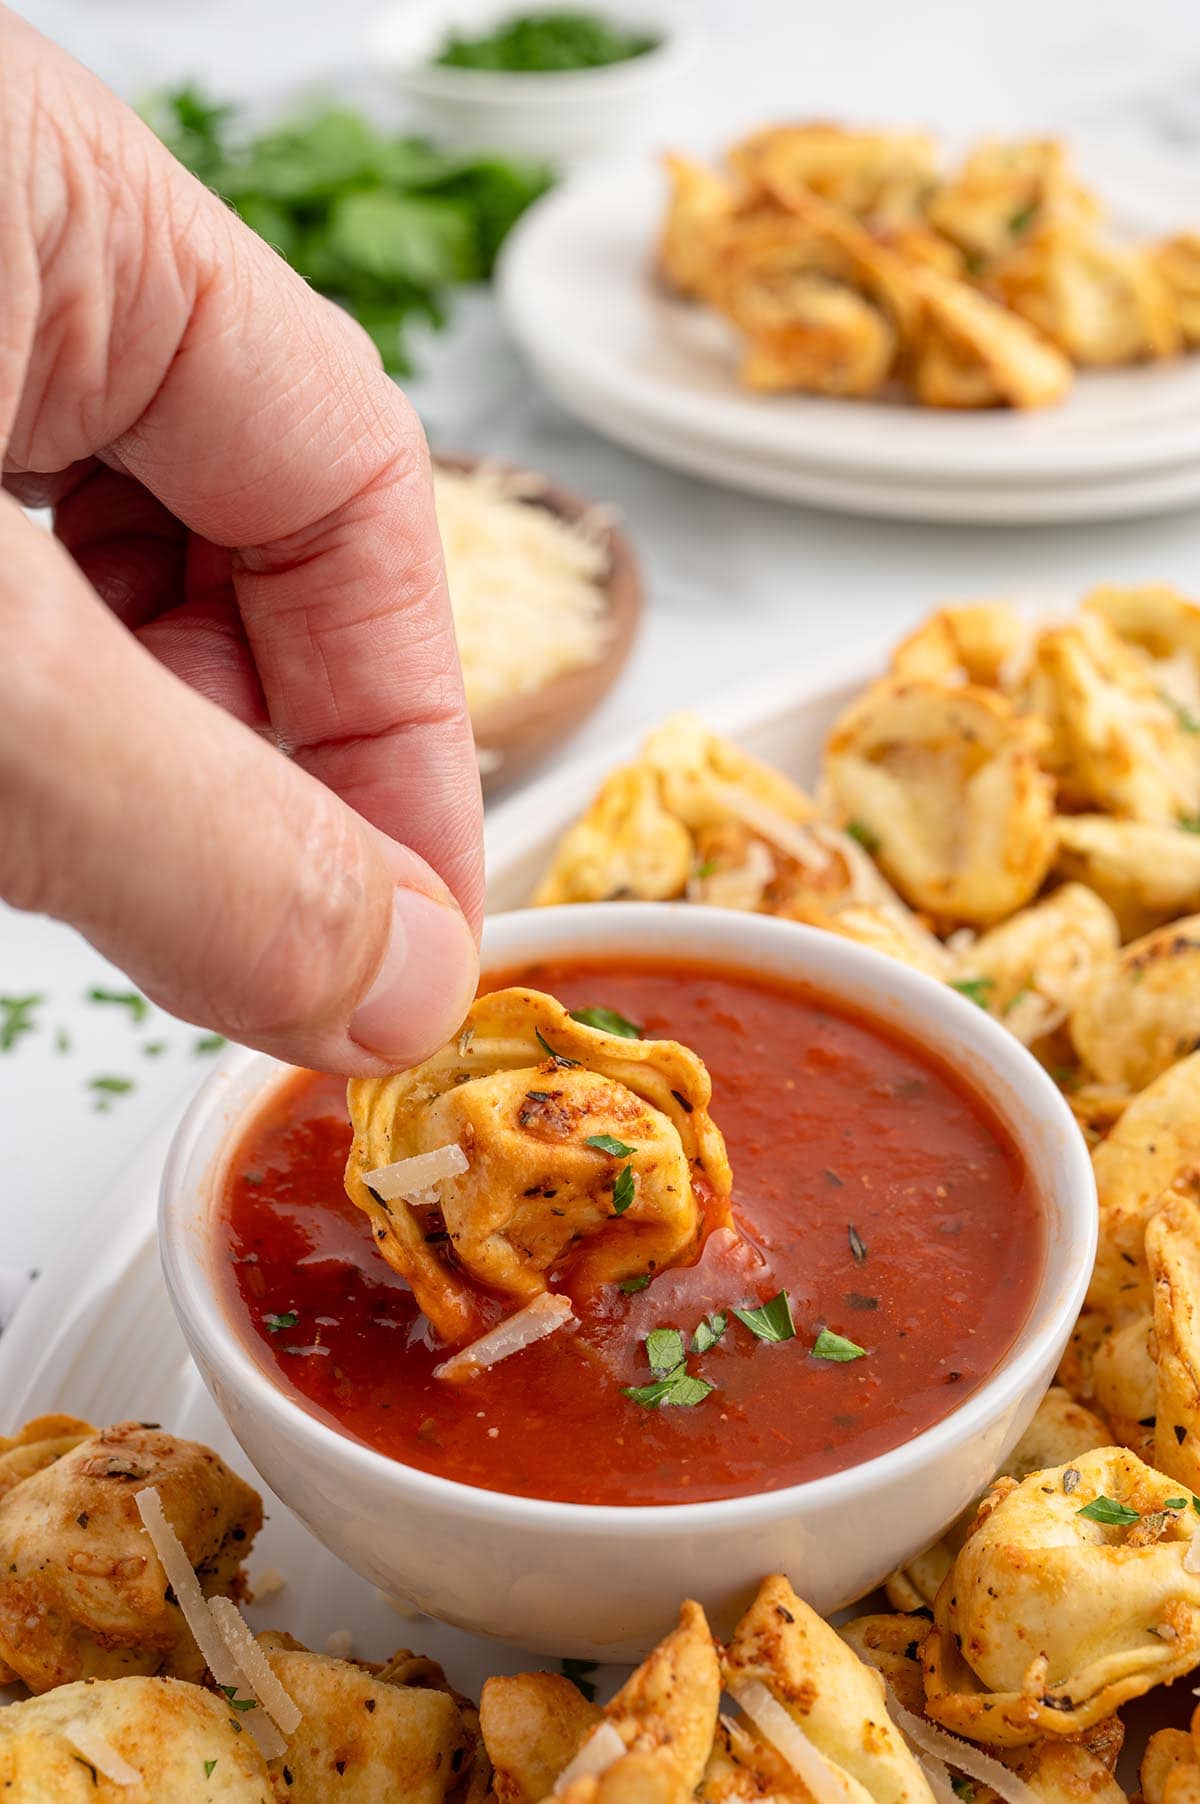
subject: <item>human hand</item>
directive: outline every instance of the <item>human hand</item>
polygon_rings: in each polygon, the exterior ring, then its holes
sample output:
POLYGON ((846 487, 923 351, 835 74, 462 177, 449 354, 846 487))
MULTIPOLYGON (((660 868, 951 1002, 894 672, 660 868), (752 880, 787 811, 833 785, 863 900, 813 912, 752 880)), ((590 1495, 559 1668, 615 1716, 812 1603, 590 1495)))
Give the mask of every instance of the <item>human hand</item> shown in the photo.
POLYGON ((321 298, 170 157, 144 125, 96 80, 0 5, 0 450, 7 497, 0 494, 0 896, 74 924, 165 1008, 297 1063, 361 1074, 422 1059, 452 1032, 474 993, 482 896, 481 806, 421 427, 356 324, 321 298), (24 517, 16 501, 53 505, 57 543, 24 517))

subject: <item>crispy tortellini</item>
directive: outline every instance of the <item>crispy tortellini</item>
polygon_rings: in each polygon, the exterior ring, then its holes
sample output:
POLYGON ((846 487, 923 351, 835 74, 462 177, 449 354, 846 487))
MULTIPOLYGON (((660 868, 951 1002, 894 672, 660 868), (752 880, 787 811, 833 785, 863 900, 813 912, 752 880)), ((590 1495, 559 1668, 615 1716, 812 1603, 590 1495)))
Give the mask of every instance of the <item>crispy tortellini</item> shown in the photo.
POLYGON ((1054 847, 1052 787, 1038 765, 1039 729, 991 690, 915 681, 878 683, 848 708, 835 726, 828 742, 826 772, 833 797, 846 819, 871 835, 880 867, 906 900, 943 922, 991 925, 1032 899, 1047 871, 1054 847))
POLYGON ((1067 358, 1023 320, 967 285, 926 266, 909 270, 910 284, 923 306, 924 317, 919 340, 914 352, 912 379, 916 397, 927 406, 943 408, 975 408, 1005 404, 1026 410, 1052 405, 1063 398, 1072 384, 1072 370, 1067 358))
POLYGON ((726 1687, 736 1699, 749 1681, 763 1684, 827 1761, 849 1781, 855 1798, 864 1795, 880 1804, 932 1804, 932 1794, 921 1768, 888 1713, 883 1686, 877 1672, 862 1662, 841 1635, 798 1598, 785 1577, 765 1579, 752 1606, 738 1625, 727 1648, 723 1667, 726 1687))
POLYGON ((1088 1307, 1108 1321, 1151 1305, 1151 1287, 1144 1246, 1146 1226, 1166 1188, 1200 1160, 1200 1052, 1168 1068, 1134 1099, 1093 1155, 1100 1210, 1100 1237, 1095 1267, 1088 1294, 1088 1307))
POLYGON ((287 1753, 269 1763, 281 1793, 294 1804, 320 1804, 335 1796, 343 1804, 388 1804, 398 1796, 408 1804, 440 1804, 451 1793, 458 1797, 475 1761, 475 1741, 454 1698, 443 1688, 408 1683, 389 1677, 387 1666, 376 1675, 357 1664, 309 1651, 286 1635, 267 1633, 258 1639, 281 1685, 303 1714, 300 1724, 287 1738, 287 1753))
POLYGON ((1180 347, 1180 331, 1171 293, 1150 250, 1111 245, 1069 223, 1053 222, 1033 231, 989 270, 988 283, 1008 308, 1031 322, 1078 366, 1114 366, 1173 355, 1180 347))
POLYGON ((1170 292, 1185 343, 1190 346, 1200 343, 1200 236, 1195 233, 1181 233, 1161 245, 1157 252, 1157 267, 1170 292))
POLYGON ((1189 1731, 1176 1728, 1159 1729, 1149 1737, 1140 1768, 1141 1789, 1145 1804, 1200 1804, 1200 1706, 1193 1712, 1189 1731))
MULTIPOLYGON (((268 1804, 274 1795, 268 1768, 252 1736, 219 1695, 193 1684, 166 1678, 127 1676, 101 1683, 75 1682, 0 1710, 0 1794, 10 1804, 122 1804, 131 1799, 153 1799, 155 1804, 268 1804), (72 1737, 82 1732, 85 1749, 89 1735, 97 1736, 145 1781, 135 1789, 104 1777, 72 1737)), ((316 1804, 316 1792, 295 1796, 295 1804, 316 1804)))
POLYGON ((549 1289, 548 1275, 570 1260, 570 1283, 582 1290, 692 1258, 708 1228, 726 1224, 732 1179, 722 1135, 708 1113, 711 1083, 700 1058, 674 1041, 630 1039, 578 1022, 551 996, 515 986, 478 997, 454 1041, 418 1067, 382 1078, 351 1080, 348 1101, 355 1134, 346 1170, 347 1194, 369 1216, 379 1251, 408 1282, 437 1332, 450 1341, 468 1338, 478 1325, 478 1304, 470 1281, 516 1301, 528 1301, 549 1289), (401 1159, 457 1144, 468 1162, 464 1172, 441 1179, 433 1195, 385 1201, 371 1188, 370 1173, 401 1159), (629 1148, 618 1155, 606 1140, 629 1148))
POLYGON ((907 217, 934 185, 936 173, 936 144, 925 133, 855 130, 824 121, 766 128, 737 144, 730 153, 730 163, 751 191, 763 187, 779 197, 782 203, 802 202, 814 194, 858 216, 878 218, 907 217))
POLYGON ((1165 1070, 1200 1047, 1200 914, 1164 926, 1125 947, 1117 959, 1091 973, 1076 998, 1071 1014, 1070 1034, 1083 1065, 1097 1080, 1137 1091, 1146 1087, 1165 1070))
POLYGON ((738 194, 732 183, 708 166, 673 153, 664 158, 669 184, 669 196, 658 247, 658 268, 666 283, 681 295, 697 299, 710 288, 721 228, 729 222, 738 207, 738 194))
POLYGON ((622 899, 663 900, 681 895, 694 862, 692 839, 686 827, 663 805, 656 773, 640 763, 614 770, 605 780, 587 812, 565 834, 533 898, 535 906, 622 899))
POLYGON ((927 214, 934 227, 959 246, 978 270, 1009 253, 1038 223, 1049 219, 1085 223, 1098 212, 1098 202, 1070 176, 1065 146, 1055 139, 1031 139, 1015 141, 985 140, 973 148, 959 171, 931 197, 927 214))
POLYGON ((241 1564, 262 1521, 260 1497, 209 1449, 129 1421, 93 1434, 0 1497, 0 1660, 36 1693, 77 1680, 163 1672, 199 1680, 205 1666, 143 1529, 134 1500, 136 1491, 153 1485, 207 1595, 230 1594, 239 1588, 241 1564))
POLYGON ((1116 916, 1123 939, 1133 939, 1166 922, 1200 910, 1200 834, 1174 826, 1119 819, 1100 814, 1060 815, 1056 824, 1057 842, 1053 868, 1057 874, 1085 885, 1104 900, 1116 916))
POLYGON ((552 1793, 558 1777, 602 1717, 601 1708, 585 1699, 573 1681, 557 1673, 536 1672, 489 1678, 484 1684, 480 1701, 480 1719, 483 1738, 493 1770, 493 1788, 499 1804, 537 1804, 552 1793))
POLYGON ((1102 984, 1118 948, 1119 930, 1112 912, 1098 896, 1080 884, 1065 884, 1043 901, 1032 904, 983 934, 959 956, 960 981, 977 987, 980 1001, 1025 1044, 1036 1043, 1073 1016, 1081 995, 1091 995, 1102 984))
POLYGON ((92 1424, 68 1415, 52 1414, 32 1419, 10 1437, 0 1436, 0 1498, 25 1479, 53 1464, 63 1455, 96 1432, 92 1424))
POLYGON ((1190 1572, 1187 1556, 1200 1525, 1176 1481, 1152 1470, 1127 1449, 1107 1448, 1082 1455, 1068 1465, 1034 1473, 1019 1484, 1003 1480, 987 1498, 934 1603, 934 1626, 922 1645, 929 1717, 953 1732, 991 1744, 1018 1746, 1047 1737, 1072 1737, 1098 1724, 1122 1704, 1200 1664, 1200 1572, 1190 1572))
POLYGON ((1003 603, 984 602, 940 608, 897 645, 890 660, 890 672, 900 680, 915 679, 965 683, 1007 691, 1032 652, 1034 632, 1030 623, 1013 608, 1003 603))

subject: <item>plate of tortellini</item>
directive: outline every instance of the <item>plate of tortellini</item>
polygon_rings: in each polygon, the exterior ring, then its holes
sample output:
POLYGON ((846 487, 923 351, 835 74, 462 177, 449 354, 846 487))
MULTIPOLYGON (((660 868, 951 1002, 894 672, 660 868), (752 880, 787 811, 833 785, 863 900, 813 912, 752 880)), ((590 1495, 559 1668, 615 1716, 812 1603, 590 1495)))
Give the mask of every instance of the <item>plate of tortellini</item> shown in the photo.
POLYGON ((981 138, 951 147, 923 129, 811 121, 766 125, 710 156, 670 152, 658 171, 637 162, 598 169, 543 200, 518 227, 503 259, 502 294, 510 323, 528 360, 560 399, 591 424, 654 459, 735 487, 848 511, 931 519, 1018 521, 1106 518, 1189 504, 1200 494, 1200 239, 1200 181, 1180 158, 1104 143, 1069 144, 1055 137, 981 138))

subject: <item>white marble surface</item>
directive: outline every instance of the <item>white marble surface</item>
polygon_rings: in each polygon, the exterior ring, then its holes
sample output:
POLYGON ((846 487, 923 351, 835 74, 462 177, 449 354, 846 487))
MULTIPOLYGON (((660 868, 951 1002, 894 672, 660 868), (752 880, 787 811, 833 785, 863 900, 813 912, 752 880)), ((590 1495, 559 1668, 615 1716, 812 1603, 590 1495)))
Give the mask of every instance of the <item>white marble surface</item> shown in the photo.
MULTIPOLYGON (((1190 515, 1082 529, 951 529, 853 520, 747 499, 660 471, 578 427, 528 382, 484 299, 459 305, 453 331, 429 345, 415 395, 436 444, 522 460, 619 507, 644 557, 651 598, 644 631, 625 679, 574 741, 583 750, 723 685, 843 639, 879 644, 932 604, 954 596, 1021 592, 1068 598, 1099 579, 1161 579, 1200 591, 1200 523, 1190 515)), ((776 111, 922 120, 953 130, 1050 125, 1160 139, 1200 155, 1200 9, 1190 0, 974 0, 913 0, 901 11, 881 0, 844 0, 838 7, 801 7, 792 0, 691 0, 707 41, 667 134, 698 142, 776 111)), ((95 1008, 82 999, 91 984, 120 980, 67 928, 0 910, 0 993, 45 993, 40 1029, 0 1056, 0 1113, 5 1147, 0 1176, 0 1268, 42 1265, 164 1112, 196 1084, 201 1064, 194 1031, 158 1017, 136 1030, 121 1010, 95 1008), (99 1072, 136 1078, 137 1088, 94 1113, 86 1083, 99 1072), (56 1027, 70 1032, 72 1052, 55 1052, 56 1027), (165 1038, 168 1051, 147 1059, 141 1046, 165 1038)), ((223 92, 258 100, 313 81, 379 97, 363 76, 359 39, 369 0, 24 0, 17 7, 131 98, 155 83, 198 75, 223 92)))

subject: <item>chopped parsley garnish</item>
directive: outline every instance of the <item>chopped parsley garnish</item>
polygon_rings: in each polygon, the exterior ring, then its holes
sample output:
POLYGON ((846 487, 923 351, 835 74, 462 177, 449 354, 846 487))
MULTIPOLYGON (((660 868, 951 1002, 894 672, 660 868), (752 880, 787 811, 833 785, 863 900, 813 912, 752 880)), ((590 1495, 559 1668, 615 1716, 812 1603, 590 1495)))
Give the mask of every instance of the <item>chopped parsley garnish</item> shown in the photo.
POLYGON ((634 1147, 609 1134, 598 1134, 587 1137, 585 1144, 590 1147, 620 1158, 627 1158, 633 1153, 634 1147))
POLYGON ((634 1294, 647 1288, 651 1280, 649 1272, 623 1279, 619 1285, 619 1289, 626 1294, 634 1294))
POLYGON ((565 1657, 560 1662, 562 1674, 572 1682, 588 1702, 595 1702, 596 1686, 590 1675, 594 1674, 597 1669, 597 1663, 565 1657))
POLYGON ((1107 1526, 1127 1527, 1139 1521, 1139 1512, 1128 1507, 1104 1495, 1100 1495, 1078 1510, 1078 1515, 1107 1526))
POLYGON ((86 992, 86 999, 94 1004, 111 1005, 127 1009, 132 1025, 142 1025, 150 1012, 150 1005, 144 996, 135 991, 116 991, 94 986, 86 992))
POLYGON ((1162 1507, 1165 1509, 1182 1510, 1187 1508, 1189 1500, 1186 1496, 1179 1496, 1165 1499, 1162 1507))
POLYGON ((852 1361, 865 1356, 867 1350, 852 1341, 831 1331, 827 1328, 822 1328, 811 1350, 813 1358, 842 1363, 852 1361))
POLYGON ((227 1698, 232 1709, 243 1713, 257 1707, 257 1700, 253 1698, 247 1699, 241 1699, 237 1697, 237 1685, 223 1685, 218 1687, 227 1698))
POLYGON ((32 994, 24 996, 0 996, 0 1051, 10 1050, 21 1035, 35 1030, 37 1024, 32 1017, 34 1010, 45 1002, 46 998, 41 994, 32 994))
POLYGON ((69 1054, 72 1048, 72 1042, 69 1034, 65 1028, 58 1028, 55 1033, 54 1046, 55 1052, 60 1055, 69 1054))
POLYGON ((614 1215, 621 1215, 631 1206, 635 1196, 635 1183, 632 1167, 627 1163, 619 1171, 613 1186, 612 1198, 614 1215))
POLYGON ((568 8, 535 11, 502 20, 477 33, 450 31, 433 61, 440 66, 522 74, 558 73, 603 67, 637 58, 658 47, 662 39, 656 34, 632 29, 592 12, 568 8))
POLYGON ((1200 719, 1184 704, 1164 690, 1159 690, 1159 698, 1175 717, 1178 724, 1184 733, 1190 735, 1200 735, 1200 719))
POLYGON ((1003 1006, 1002 1013, 1006 1016, 1016 1008, 1025 997, 1034 993, 1031 985, 1025 983, 1015 992, 1003 1006))
POLYGON ((987 977, 953 980, 950 986, 981 1008, 986 1010, 988 1006, 988 994, 994 987, 994 979, 987 977))
POLYGON ((695 880, 703 880, 714 874, 718 868, 718 859, 709 857, 697 864, 693 872, 695 880))
POLYGON ((1195 834, 1200 834, 1200 814, 1182 815, 1178 817, 1177 824, 1183 831, 1195 834))
POLYGON ((773 1299, 758 1306, 733 1309, 732 1313, 759 1339, 770 1342, 782 1342, 795 1337, 795 1330, 787 1290, 780 1290, 773 1299))
POLYGON ((1008 220, 1008 230, 1013 237, 1018 236, 1026 230, 1036 216, 1039 210, 1039 203, 1035 200, 1014 212, 1008 220))
POLYGON ((194 1040, 192 1050, 194 1055, 205 1055, 215 1053, 227 1044, 224 1036, 214 1033, 200 1036, 194 1040))
POLYGON ((684 1358, 684 1344, 682 1332, 676 1328, 660 1328, 652 1330, 645 1340, 645 1350, 651 1370, 660 1375, 667 1374, 679 1366, 684 1358))
POLYGON ((951 1775, 951 1786, 956 1796, 965 1804, 974 1804, 975 1794, 975 1787, 971 1781, 959 1775, 951 1775))
POLYGON ((633 1039, 641 1039, 645 1029, 614 1010, 599 1006, 570 1011, 570 1018, 578 1023, 618 1037, 633 1039))
POLYGON ((879 837, 869 825, 859 820, 853 820, 847 823, 845 831, 852 838, 866 851, 873 855, 879 851, 882 843, 879 837))
POLYGON ((90 1079, 87 1086, 94 1096, 94 1109, 102 1111, 108 1110, 114 1097, 128 1093, 135 1088, 133 1079, 112 1075, 100 1075, 90 1079))
POLYGON ((848 1236, 851 1253, 856 1262, 861 1264, 866 1261, 868 1254, 867 1246, 860 1233, 852 1222, 848 1226, 848 1236))
POLYGON ((548 1057, 560 1066, 570 1068, 578 1068, 579 1061, 571 1059, 555 1051, 543 1035, 540 1030, 535 1030, 536 1039, 548 1057))
POLYGON ((293 1310, 283 1313, 269 1313, 264 1315, 262 1319, 269 1332, 274 1333, 294 1327, 300 1318, 297 1311, 293 1310))
POLYGON ((728 1324, 728 1317, 726 1311, 718 1311, 701 1319, 693 1335, 692 1350, 698 1354, 703 1354, 717 1344, 725 1332, 728 1324))
POLYGON ((682 1364, 665 1377, 645 1386, 624 1387, 621 1393, 646 1408, 669 1406, 693 1407, 703 1401, 715 1387, 706 1381, 689 1375, 682 1364))
POLYGON ((204 1771, 206 1779, 211 1776, 218 1762, 216 1758, 204 1760, 204 1771))
POLYGON ((157 1058, 167 1051, 167 1042, 162 1040, 153 1040, 145 1043, 141 1049, 143 1056, 151 1058, 157 1058))

